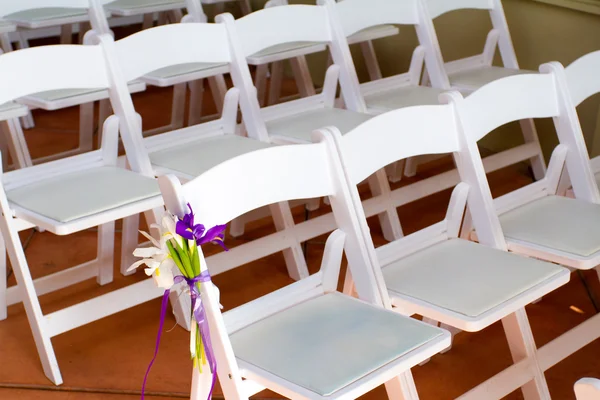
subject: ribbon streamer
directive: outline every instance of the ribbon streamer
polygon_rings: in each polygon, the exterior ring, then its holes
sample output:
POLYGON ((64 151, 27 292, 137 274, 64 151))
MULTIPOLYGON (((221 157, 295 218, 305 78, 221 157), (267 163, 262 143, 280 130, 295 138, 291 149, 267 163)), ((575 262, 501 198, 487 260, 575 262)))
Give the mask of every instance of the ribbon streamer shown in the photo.
MULTIPOLYGON (((192 301, 192 308, 194 317, 199 328, 208 363, 210 367, 212 375, 212 379, 211 388, 207 400, 211 399, 216 382, 217 364, 211 342, 209 325, 206 317, 206 313, 202 303, 200 293, 196 285, 199 282, 204 283, 209 282, 211 278, 207 269, 198 276, 193 278, 187 278, 180 275, 175 277, 174 282, 177 283, 186 282, 189 288, 192 301)), ((164 325, 170 292, 168 288, 163 295, 161 309, 159 329, 157 336, 154 355, 147 369, 143 382, 141 399, 144 400, 147 381, 150 371, 158 355, 161 338, 164 325)))

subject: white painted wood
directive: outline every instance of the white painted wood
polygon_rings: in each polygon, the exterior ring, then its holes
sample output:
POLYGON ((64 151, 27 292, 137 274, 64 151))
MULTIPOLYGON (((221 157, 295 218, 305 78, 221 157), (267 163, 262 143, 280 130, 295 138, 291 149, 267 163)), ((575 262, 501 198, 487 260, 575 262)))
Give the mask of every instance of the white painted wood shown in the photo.
POLYGON ((600 382, 598 379, 590 378, 583 378, 575 383, 575 388, 574 388, 577 400, 596 400, 600 399, 600 382))

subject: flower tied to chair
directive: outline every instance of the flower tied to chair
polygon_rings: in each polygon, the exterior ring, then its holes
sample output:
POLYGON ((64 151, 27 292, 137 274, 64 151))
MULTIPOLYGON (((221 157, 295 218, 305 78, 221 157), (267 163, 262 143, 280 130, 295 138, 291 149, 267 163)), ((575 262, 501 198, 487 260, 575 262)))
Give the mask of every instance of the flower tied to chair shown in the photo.
POLYGON ((190 212, 180 219, 168 214, 163 217, 161 225, 151 225, 161 230, 161 240, 157 241, 145 232, 140 232, 151 241, 154 247, 148 248, 139 248, 134 251, 134 256, 145 257, 131 266, 128 270, 132 270, 143 264, 147 266, 145 273, 153 276, 158 286, 165 289, 162 300, 159 328, 157 336, 154 355, 147 369, 143 382, 141 398, 145 398, 145 389, 149 373, 157 357, 164 325, 171 287, 176 284, 185 282, 192 301, 191 313, 193 317, 190 339, 190 351, 194 366, 202 372, 202 365, 208 364, 212 375, 212 382, 208 397, 210 400, 216 382, 217 364, 212 347, 209 327, 204 306, 201 299, 200 285, 212 281, 208 270, 201 270, 198 246, 209 242, 218 244, 227 251, 224 242, 224 231, 227 225, 218 225, 206 231, 203 224, 194 224, 194 215, 191 207, 188 203, 190 212), (172 270, 175 265, 182 275, 174 276, 172 270))

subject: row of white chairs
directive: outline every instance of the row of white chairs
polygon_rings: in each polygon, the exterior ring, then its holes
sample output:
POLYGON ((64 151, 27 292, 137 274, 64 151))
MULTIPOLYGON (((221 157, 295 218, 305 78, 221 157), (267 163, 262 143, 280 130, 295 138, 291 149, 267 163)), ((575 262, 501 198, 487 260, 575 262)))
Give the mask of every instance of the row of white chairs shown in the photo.
MULTIPOLYGON (((419 398, 409 369, 450 345, 450 333, 406 317, 415 314, 467 331, 478 331, 502 320, 514 365, 463 395, 461 399, 501 399, 520 387, 525 399, 551 399, 543 372, 600 336, 600 314, 538 349, 524 307, 569 282, 571 270, 556 263, 558 257, 569 267, 584 269, 597 266, 600 253, 600 192, 593 175, 573 101, 600 91, 600 80, 588 81, 586 87, 570 84, 600 66, 600 51, 586 56, 566 71, 558 62, 543 65, 540 74, 525 74, 496 80, 464 99, 457 91, 441 94, 441 105, 414 106, 381 114, 344 134, 337 128, 329 127, 313 131, 314 144, 274 147, 247 153, 222 163, 183 185, 172 175, 158 177, 167 210, 182 217, 189 203, 206 226, 224 223, 263 205, 318 196, 329 197, 337 228, 327 241, 320 272, 268 295, 221 314, 212 284, 202 285, 202 297, 208 313, 221 386, 226 398, 244 399, 265 387, 292 399, 355 398, 384 383, 390 398, 413 399, 419 398), (460 177, 443 221, 375 250, 356 185, 387 165, 411 156, 453 153, 460 177), (499 126, 526 118, 553 118, 560 142, 553 154, 546 177, 494 201, 476 142, 499 126), (349 274, 359 298, 372 306, 367 312, 365 304, 336 292, 342 251, 348 259, 349 274), (568 172, 577 200, 555 195, 564 171, 568 172), (478 243, 460 238, 466 208, 470 212, 478 243)), ((196 377, 192 395, 202 399, 201 379, 196 377)), ((209 271, 220 271, 204 259, 209 271)))
MULTIPOLYGON (((335 68, 329 75, 322 93, 300 101, 287 103, 278 108, 266 108, 262 112, 266 127, 252 119, 245 118, 246 129, 250 137, 273 143, 300 142, 309 140, 307 132, 318 126, 332 124, 349 129, 368 118, 367 114, 376 114, 387 110, 414 104, 433 104, 441 90, 450 88, 444 68, 440 68, 441 56, 427 10, 435 17, 455 9, 472 7, 489 9, 494 25, 486 47, 487 55, 463 61, 460 70, 463 76, 479 77, 479 85, 498 76, 514 74, 523 72, 513 68, 499 68, 488 65, 497 42, 491 39, 501 37, 500 50, 510 67, 517 66, 500 2, 480 2, 476 4, 457 2, 452 6, 431 2, 426 9, 419 0, 395 4, 386 0, 374 5, 369 2, 347 0, 334 6, 343 35, 332 35, 327 19, 321 30, 309 33, 310 27, 320 19, 311 20, 311 15, 289 15, 294 8, 285 7, 279 12, 259 13, 250 19, 251 23, 242 30, 241 36, 246 37, 245 31, 253 30, 260 37, 273 36, 258 48, 252 43, 242 43, 246 48, 242 50, 247 61, 259 65, 287 58, 298 52, 298 43, 314 43, 320 46, 329 45, 337 55, 334 59, 342 74, 342 92, 352 113, 333 108, 335 101, 335 68), (407 73, 359 86, 354 65, 345 48, 363 33, 391 23, 415 25, 422 44, 415 50, 411 70, 407 73), (418 86, 424 58, 427 63, 429 74, 436 89, 418 86), (280 26, 281 18, 297 22, 293 26, 280 26), (292 30, 291 35, 280 35, 281 29, 292 30), (380 12, 369 12, 375 6, 380 12), (266 20, 261 20, 261 15, 267 15, 266 20), (307 113, 311 114, 311 120, 306 119, 307 113)), ((231 65, 215 61, 209 57, 202 57, 185 64, 169 63, 165 67, 149 71, 143 76, 134 76, 132 81, 161 86, 176 85, 174 100, 178 104, 181 94, 185 95, 185 82, 205 77, 229 71, 231 65), (171 78, 162 79, 166 74, 171 78)), ((543 176, 544 165, 536 133, 532 130, 525 144, 486 159, 486 170, 492 171, 522 160, 531 159, 539 177, 543 176)), ((397 198, 394 205, 399 206, 412 196, 422 196, 451 187, 456 183, 456 175, 444 174, 412 191, 407 189, 407 196, 397 198)), ((394 206, 379 211, 386 239, 392 240, 401 236, 402 232, 394 206)), ((98 34, 108 30, 102 7, 96 5, 90 9, 92 24, 98 34)), ((204 15, 198 0, 188 0, 186 4, 189 12, 184 21, 202 22, 204 15)), ((383 171, 369 181, 374 194, 389 192, 383 171)), ((291 255, 285 256, 291 269, 306 270, 298 247, 291 255)), ((218 103, 226 89, 222 76, 218 75, 211 86, 218 103)), ((20 148, 25 160, 29 158, 22 132, 16 132, 11 148, 20 148)), ((279 229, 287 228, 291 223, 291 217, 274 215, 279 229)), ((243 233, 243 217, 232 225, 231 234, 238 235, 243 233)), ((242 84, 242 98, 253 85, 247 78, 242 84)), ((83 93, 106 96, 106 91, 84 89, 83 93)), ((167 129, 181 128, 182 124, 172 124, 167 129)), ((239 148, 228 155, 246 150, 234 143, 239 148)), ((197 107, 201 102, 192 100, 191 107, 197 107)), ((37 95, 23 97, 34 102, 37 95)), ((109 107, 105 105, 101 108, 103 116, 109 107)), ((313 210, 318 204, 318 200, 310 203, 313 210)), ((239 86, 241 81, 234 79, 234 86, 239 86)), ((475 84, 462 90, 473 90, 475 84)), ((173 110, 184 110, 174 104, 173 110)), ((302 241, 311 238, 303 234, 302 241)), ((135 225, 135 221, 130 221, 129 226, 135 225)))
MULTIPOLYGON (((46 373, 54 382, 60 383, 61 379, 50 337, 160 295, 149 281, 43 317, 36 296, 97 275, 101 284, 112 279, 112 230, 116 219, 159 207, 160 203, 152 177, 171 172, 188 181, 229 158, 261 148, 274 147, 269 142, 308 142, 311 131, 326 125, 339 125, 345 132, 370 119, 368 115, 333 108, 338 72, 342 77, 342 91, 347 105, 357 101, 344 87, 357 87, 357 80, 335 12, 340 5, 355 2, 357 12, 362 15, 359 0, 346 0, 338 4, 330 2, 325 6, 287 6, 261 11, 236 21, 226 16, 221 17, 223 24, 189 24, 166 26, 145 31, 115 43, 108 35, 97 37, 100 46, 36 48, 4 55, 1 76, 16 76, 28 71, 28 81, 7 82, 2 103, 33 93, 64 88, 109 90, 115 114, 105 124, 106 137, 102 150, 68 159, 4 174, 6 228, 3 232, 13 264, 19 271, 19 288, 8 289, 8 305, 24 300, 46 373), (156 69, 194 62, 229 63, 236 89, 229 93, 223 117, 218 121, 154 137, 142 139, 140 122, 134 110, 127 83, 156 69), (325 38, 329 41, 336 66, 330 68, 327 89, 318 96, 260 110, 246 61, 247 55, 276 44, 315 38, 325 38), (58 234, 65 234, 102 224, 98 261, 33 282, 16 232, 36 225, 58 234), (137 174, 116 168, 116 128, 120 129, 130 165, 137 174), (234 136, 238 95, 249 136, 263 141, 234 136), (265 34, 259 27, 272 26, 276 33, 277 21, 288 16, 278 28, 285 35, 265 34), (50 60, 46 63, 32 62, 45 54, 50 60), (89 182, 81 189, 77 187, 83 182, 89 182)), ((336 223, 331 214, 294 225, 289 208, 284 201, 271 206, 280 232, 234 249, 228 254, 219 254, 208 259, 213 273, 218 273, 284 249, 291 275, 297 279, 305 278, 308 274, 300 247, 300 242, 335 229, 336 223)), ((389 222, 399 224, 394 208, 440 189, 434 180, 394 192, 390 191, 385 177, 379 176, 374 198, 364 202, 367 216, 385 213, 389 222)), ((389 18, 398 3, 381 1, 381 13, 367 13, 374 18, 389 18)), ((134 216, 126 222, 124 237, 126 241, 137 228, 134 216)), ((458 181, 458 173, 452 172, 444 177, 458 181)), ((130 249, 138 243, 125 243, 124 249, 130 249)), ((130 264, 122 262, 122 271, 130 264)), ((447 324, 448 319, 437 318, 447 324)))
MULTIPOLYGON (((8 35, 16 29, 31 29, 58 26, 68 27, 79 22, 81 38, 87 29, 86 25, 89 21, 96 34, 109 33, 109 17, 133 16, 138 15, 150 16, 158 12, 166 13, 168 18, 164 22, 206 22, 207 18, 201 4, 224 4, 222 0, 214 2, 195 0, 182 1, 178 0, 140 0, 127 2, 106 0, 62 0, 53 2, 51 9, 46 1, 27 0, 0 6, 0 18, 4 18, 0 34, 3 51, 13 51, 13 45, 8 35), (181 8, 189 10, 187 16, 182 19, 181 8)), ((223 74, 228 72, 226 64, 191 64, 154 71, 129 85, 132 93, 143 91, 149 85, 174 88, 171 119, 168 125, 150 130, 145 134, 150 135, 183 127, 187 86, 190 90, 189 113, 189 124, 193 125, 202 122, 202 104, 204 93, 204 78, 208 78, 218 112, 222 112, 222 103, 227 89, 223 74)), ((107 91, 74 90, 61 90, 34 94, 20 99, 20 103, 36 109, 55 110, 80 104, 79 146, 71 151, 57 155, 62 156, 91 150, 94 145, 94 101, 100 100, 99 121, 103 122, 110 112, 107 91)), ((315 95, 315 91, 303 53, 325 50, 325 45, 301 46, 291 44, 284 48, 278 46, 250 56, 248 62, 258 66, 257 79, 266 78, 268 63, 275 62, 280 68, 281 60, 297 54, 292 63, 301 96, 315 95)), ((27 148, 18 153, 15 144, 24 143, 21 127, 12 122, 8 127, 10 150, 16 166, 20 167, 33 164, 27 148)), ((398 29, 388 26, 383 33, 381 27, 362 34, 353 40, 368 43, 373 39, 398 33, 398 29)), ((369 65, 377 65, 371 45, 366 45, 364 49, 369 65)), ((243 15, 251 12, 248 0, 241 0, 243 15)), ((34 160, 38 163, 50 160, 57 156, 52 156, 34 160)), ((274 74, 281 78, 283 69, 275 68, 274 74)), ((67 28, 67 38, 63 38, 63 42, 70 42, 70 32, 67 28)), ((21 49, 27 47, 27 43, 20 42, 21 49)), ((145 22, 144 27, 152 26, 145 22)))

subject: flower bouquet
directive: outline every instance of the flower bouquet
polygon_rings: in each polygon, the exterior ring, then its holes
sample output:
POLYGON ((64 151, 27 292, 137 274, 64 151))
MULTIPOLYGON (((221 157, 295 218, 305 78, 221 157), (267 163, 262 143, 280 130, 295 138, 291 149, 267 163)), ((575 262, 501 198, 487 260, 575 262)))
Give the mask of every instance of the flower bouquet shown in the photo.
POLYGON ((191 309, 192 319, 190 341, 190 353, 194 368, 198 368, 202 373, 202 366, 208 364, 212 374, 212 383, 208 398, 211 398, 216 379, 216 362, 211 345, 208 323, 200 296, 200 285, 211 280, 207 269, 201 266, 198 246, 208 243, 218 244, 226 250, 224 243, 224 232, 227 225, 218 225, 206 230, 203 224, 195 224, 193 210, 188 203, 189 212, 183 218, 179 218, 167 212, 162 218, 161 225, 153 224, 150 228, 157 228, 160 232, 160 240, 156 240, 146 232, 139 232, 152 242, 152 247, 137 248, 134 252, 134 256, 143 258, 131 266, 128 271, 133 270, 142 265, 146 265, 145 274, 153 277, 158 287, 165 289, 162 301, 160 322, 154 356, 147 369, 142 388, 142 399, 144 399, 145 388, 149 372, 157 356, 171 287, 175 284, 185 282, 187 286, 187 291, 191 297, 191 309), (179 270, 180 276, 173 273, 175 267, 179 270))

